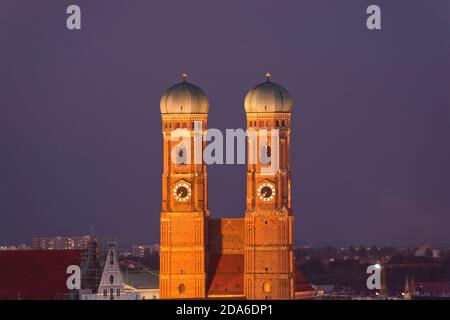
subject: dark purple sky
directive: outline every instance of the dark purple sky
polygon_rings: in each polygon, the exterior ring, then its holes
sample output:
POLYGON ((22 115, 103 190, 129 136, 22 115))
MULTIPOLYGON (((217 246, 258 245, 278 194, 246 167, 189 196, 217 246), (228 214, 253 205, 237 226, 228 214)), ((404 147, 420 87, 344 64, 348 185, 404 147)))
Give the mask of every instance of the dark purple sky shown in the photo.
MULTIPOLYGON (((285 86, 294 99, 292 169, 293 205, 295 212, 295 240, 301 244, 416 244, 429 241, 450 246, 450 17, 450 0, 364 1, 359 0, 227 1, 196 0, 184 1, 100 1, 0 0, 0 244, 30 241, 32 236, 76 235, 89 233, 92 225, 99 237, 117 238, 122 246, 137 242, 156 243, 159 237, 160 186, 162 166, 159 100, 165 89, 178 81, 180 72, 188 72, 191 81, 204 89, 210 100, 209 126, 222 129, 245 127, 243 101, 246 91, 263 80, 265 71, 273 72, 273 80, 285 86), (82 31, 70 32, 65 27, 66 9, 69 4, 79 4, 82 10, 82 31), (382 10, 382 31, 370 31, 365 28, 366 9, 369 4, 379 4, 382 10)), ((209 166, 210 209, 214 217, 242 216, 245 204, 245 166, 209 166)))

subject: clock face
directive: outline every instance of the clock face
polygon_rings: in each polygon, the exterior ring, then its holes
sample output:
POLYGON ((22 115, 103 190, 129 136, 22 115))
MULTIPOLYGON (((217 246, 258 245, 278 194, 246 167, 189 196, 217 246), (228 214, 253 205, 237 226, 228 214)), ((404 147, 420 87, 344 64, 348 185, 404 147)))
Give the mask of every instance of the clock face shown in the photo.
POLYGON ((176 200, 180 202, 185 202, 189 200, 191 196, 191 188, 189 184, 184 182, 180 182, 176 184, 175 185, 173 189, 173 195, 176 200))
POLYGON ((258 193, 260 200, 267 202, 273 200, 273 199, 275 195, 275 188, 273 184, 269 183, 262 183, 258 188, 258 193))

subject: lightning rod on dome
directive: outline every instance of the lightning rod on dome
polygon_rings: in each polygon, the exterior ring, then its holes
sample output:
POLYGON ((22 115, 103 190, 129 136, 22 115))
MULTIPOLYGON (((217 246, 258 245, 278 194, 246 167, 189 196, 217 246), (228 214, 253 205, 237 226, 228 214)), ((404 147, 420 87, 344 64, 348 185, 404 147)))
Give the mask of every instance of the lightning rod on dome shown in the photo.
POLYGON ((272 77, 272 74, 270 72, 266 72, 266 77, 268 82, 269 82, 271 77, 272 77))
POLYGON ((187 78, 188 78, 188 74, 186 73, 182 73, 181 75, 183 82, 186 82, 187 78))

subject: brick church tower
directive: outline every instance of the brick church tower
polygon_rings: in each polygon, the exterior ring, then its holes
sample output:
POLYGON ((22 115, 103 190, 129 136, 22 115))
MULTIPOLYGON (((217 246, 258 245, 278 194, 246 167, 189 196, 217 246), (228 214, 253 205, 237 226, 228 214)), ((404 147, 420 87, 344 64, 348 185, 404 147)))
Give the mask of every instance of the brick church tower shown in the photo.
POLYGON ((206 298, 207 232, 207 223, 209 214, 207 199, 207 184, 206 165, 201 161, 197 165, 192 157, 194 153, 194 139, 199 139, 202 151, 206 144, 201 136, 205 133, 207 123, 208 99, 204 92, 198 87, 187 82, 184 74, 183 81, 169 88, 161 99, 160 106, 162 117, 162 127, 164 150, 162 184, 162 209, 160 217, 160 298, 206 298), (193 134, 195 129, 200 136, 193 134), (182 133, 178 137, 177 132, 182 133))
POLYGON ((291 207, 290 184, 290 124, 292 101, 287 91, 281 86, 270 81, 270 74, 267 74, 267 81, 258 85, 249 91, 245 99, 245 108, 247 116, 247 130, 255 133, 247 138, 248 161, 247 172, 247 191, 245 221, 245 245, 244 287, 246 299, 293 299, 295 294, 293 254, 293 217, 291 207))
POLYGON ((160 101, 164 150, 162 184, 162 208, 160 218, 160 295, 161 299, 194 298, 235 299, 288 299, 312 297, 314 291, 298 270, 294 270, 293 241, 293 216, 291 208, 290 179, 290 134, 292 101, 286 89, 270 81, 269 73, 266 81, 250 90, 245 99, 245 108, 247 116, 247 148, 248 152, 246 210, 243 218, 212 218, 208 210, 206 165, 202 157, 205 147, 208 110, 208 99, 201 89, 187 82, 185 75, 182 82, 169 88, 160 101))

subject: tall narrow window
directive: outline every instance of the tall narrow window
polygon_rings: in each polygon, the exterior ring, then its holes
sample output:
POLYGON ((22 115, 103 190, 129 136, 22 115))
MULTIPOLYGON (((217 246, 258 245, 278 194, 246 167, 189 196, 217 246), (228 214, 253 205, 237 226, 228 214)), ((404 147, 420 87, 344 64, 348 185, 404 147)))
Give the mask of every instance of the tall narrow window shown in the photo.
POLYGON ((267 144, 263 144, 260 149, 260 163, 263 165, 267 165, 271 163, 271 147, 266 143, 267 144))
POLYGON ((263 292, 266 293, 266 294, 271 292, 271 283, 268 281, 267 281, 263 283, 263 292))
POLYGON ((181 145, 178 145, 177 150, 175 162, 175 164, 179 165, 188 163, 187 162, 187 149, 183 144, 179 144, 181 145))

